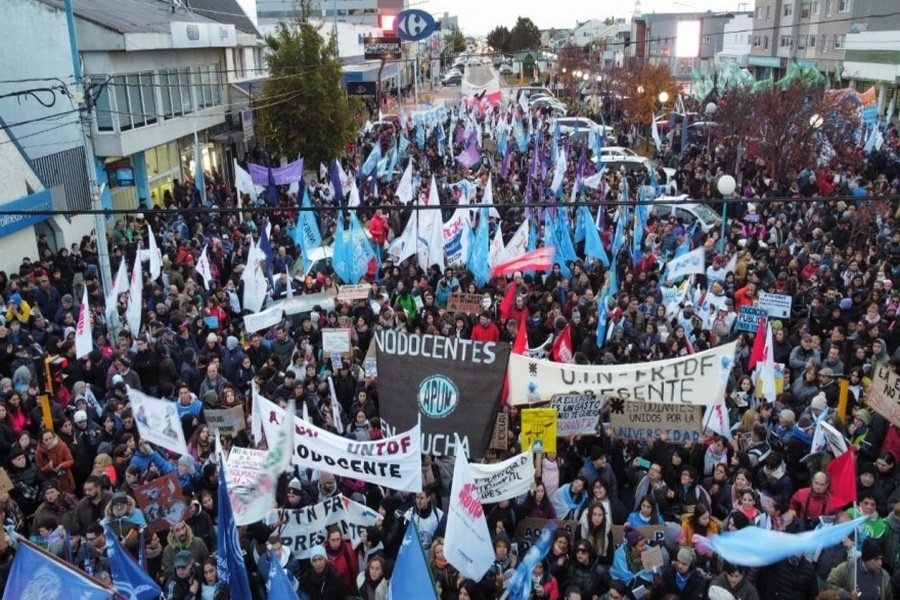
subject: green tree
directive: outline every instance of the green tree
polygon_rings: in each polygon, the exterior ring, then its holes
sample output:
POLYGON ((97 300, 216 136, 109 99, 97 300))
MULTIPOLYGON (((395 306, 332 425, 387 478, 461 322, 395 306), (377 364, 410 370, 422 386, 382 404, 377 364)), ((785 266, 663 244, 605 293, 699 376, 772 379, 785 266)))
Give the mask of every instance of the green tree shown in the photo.
POLYGON ((454 30, 448 39, 448 44, 452 51, 457 54, 466 51, 467 45, 465 37, 460 30, 454 30))
POLYGON ((345 146, 355 135, 355 104, 349 100, 341 86, 342 78, 341 66, 334 37, 330 35, 328 43, 323 39, 318 28, 308 21, 308 12, 304 12, 290 25, 280 22, 274 34, 265 37, 268 50, 265 60, 272 77, 265 81, 262 94, 257 103, 260 117, 260 133, 266 138, 272 150, 290 158, 303 156, 309 164, 327 163, 340 154, 345 146))
POLYGON ((506 27, 501 25, 496 27, 487 35, 486 40, 488 44, 496 50, 502 52, 509 51, 509 47, 511 35, 509 29, 506 27))
POLYGON ((530 49, 538 49, 541 45, 541 35, 539 30, 530 18, 519 16, 515 25, 510 32, 510 49, 516 51, 530 49))

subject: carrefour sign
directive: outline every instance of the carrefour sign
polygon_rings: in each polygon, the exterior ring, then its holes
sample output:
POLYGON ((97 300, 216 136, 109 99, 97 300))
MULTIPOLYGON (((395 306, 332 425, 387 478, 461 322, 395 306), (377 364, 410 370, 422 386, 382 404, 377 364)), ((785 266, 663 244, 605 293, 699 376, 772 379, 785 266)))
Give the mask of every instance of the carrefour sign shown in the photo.
POLYGON ((50 190, 44 190, 4 204, 0 205, 0 238, 4 237, 49 218, 49 212, 53 210, 50 190), (34 211, 35 214, 9 214, 17 211, 34 211), (36 211, 48 211, 42 214, 36 211))

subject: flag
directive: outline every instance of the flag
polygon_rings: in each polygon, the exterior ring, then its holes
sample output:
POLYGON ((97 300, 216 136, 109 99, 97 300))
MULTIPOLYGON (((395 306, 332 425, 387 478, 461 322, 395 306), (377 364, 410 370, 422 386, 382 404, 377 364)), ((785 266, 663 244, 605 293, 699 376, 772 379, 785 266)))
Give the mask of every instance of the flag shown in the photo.
POLYGON ((677 279, 686 275, 695 274, 703 274, 705 271, 705 248, 702 246, 694 250, 678 255, 666 264, 666 272, 667 278, 677 279))
POLYGON ((208 250, 208 246, 204 246, 196 266, 196 272, 200 275, 206 290, 209 291, 209 283, 213 278, 210 264, 208 258, 207 252, 208 250))
POLYGON ((534 543, 516 568, 514 573, 508 582, 509 600, 527 600, 531 597, 532 587, 532 573, 535 566, 544 559, 551 547, 556 525, 553 521, 549 521, 543 530, 538 540, 534 543))
POLYGON ((140 253, 140 244, 137 255, 134 263, 129 290, 129 299, 125 314, 127 323, 133 337, 137 337, 140 331, 142 312, 142 302, 143 280, 141 260, 137 257, 140 253))
POLYGON ((376 141, 366 160, 363 164, 360 170, 361 175, 370 176, 377 166, 378 162, 381 158, 381 149, 380 142, 376 141))
POLYGON ((662 152, 662 144, 659 132, 657 123, 655 118, 652 118, 652 123, 651 128, 652 138, 654 142, 657 152, 661 154, 662 152))
POLYGON ((352 251, 348 243, 349 232, 345 230, 343 214, 343 210, 339 210, 334 235, 334 239, 332 263, 333 270, 344 283, 357 283, 351 281, 352 275, 352 251))
POLYGON ((558 151, 554 166, 554 172, 552 181, 550 187, 554 194, 558 193, 567 170, 567 158, 565 150, 561 151, 558 151))
POLYGON ((312 209, 312 205, 307 189, 304 190, 301 208, 307 210, 301 210, 298 216, 296 227, 294 229, 294 242, 301 248, 304 258, 308 261, 311 251, 321 246, 322 244, 321 234, 315 213, 312 209))
POLYGON ((11 598, 37 600, 61 600, 66 599, 89 600, 110 600, 113 596, 114 592, 63 561, 38 548, 19 536, 16 551, 9 571, 3 598, 11 598))
POLYGON ((474 233, 474 238, 472 242, 467 265, 468 270, 473 274, 478 287, 485 285, 491 276, 491 271, 488 262, 488 254, 489 238, 487 209, 481 209, 477 226, 474 233))
POLYGON ((839 544, 842 540, 851 535, 860 524, 866 520, 865 516, 852 521, 795 534, 787 533, 755 527, 747 527, 741 530, 724 532, 707 538, 696 534, 693 537, 694 544, 705 546, 725 560, 733 564, 748 567, 763 567, 774 564, 791 556, 799 554, 817 553, 821 550, 839 544))
POLYGON ((855 464, 855 454, 852 447, 829 462, 826 468, 830 481, 829 503, 835 507, 844 507, 849 504, 857 501, 856 469, 855 464))
POLYGON ((607 326, 608 324, 608 296, 602 296, 599 302, 598 309, 598 318, 596 332, 596 342, 598 347, 602 348, 605 343, 607 326))
POLYGON ((292 279, 290 272, 290 269, 286 263, 285 265, 286 284, 285 295, 287 299, 293 298, 292 279))
POLYGON ((509 283, 503 299, 499 305, 499 313, 502 320, 505 321, 509 318, 510 313, 515 305, 515 300, 517 293, 518 287, 517 283, 514 281, 509 283))
POLYGON ((75 344, 76 356, 79 359, 89 354, 93 349, 92 331, 88 299, 88 291, 87 286, 84 286, 83 297, 79 312, 76 328, 75 344))
POLYGON ((194 186, 199 193, 204 207, 207 203, 207 199, 203 165, 203 160, 197 132, 194 130, 194 151, 195 157, 194 180, 194 186))
POLYGON ((755 335, 754 342, 748 361, 748 369, 753 370, 757 363, 763 359, 765 350, 765 339, 764 330, 767 322, 765 317, 760 317, 756 334, 755 335))
POLYGON ((489 247, 488 260, 489 266, 493 268, 495 265, 500 264, 502 258, 503 258, 505 247, 504 248, 502 229, 502 223, 498 222, 492 239, 489 247))
POLYGON ((762 356, 757 365, 757 374, 762 383, 762 389, 763 395, 768 402, 774 402, 776 397, 773 337, 771 323, 766 325, 765 334, 765 343, 762 356))
POLYGON ((410 160, 397 186, 395 194, 403 205, 408 205, 412 200, 414 195, 413 182, 413 172, 412 174, 413 161, 410 160))
MULTIPOLYGON (((222 469, 219 479, 217 506, 219 513, 216 550, 218 579, 227 584, 231 592, 231 600, 252 600, 247 573, 243 557, 243 552, 239 541, 227 487, 227 469, 222 469)), ((224 458, 220 464, 224 464, 224 458)))
POLYGON ((266 584, 267 592, 267 597, 272 600, 297 600, 298 597, 286 575, 285 571, 273 550, 268 550, 270 567, 266 584))
MULTIPOLYGON (((409 519, 407 527, 395 563, 393 575, 390 579, 387 596, 387 600, 439 600, 428 564, 415 524, 415 519, 409 519)), ((493 561, 492 557, 488 565, 493 561)))
POLYGON ((251 312, 259 312, 265 301, 267 289, 267 281, 264 270, 261 265, 264 261, 264 257, 257 244, 251 244, 248 254, 246 266, 241 276, 244 286, 242 301, 243 308, 251 312))
POLYGON ((444 544, 444 556, 464 576, 475 581, 480 581, 494 560, 494 550, 478 489, 464 450, 456 454, 451 492, 447 512, 447 523, 444 544))
POLYGON ((554 263, 555 248, 551 246, 543 246, 534 250, 527 252, 521 256, 498 264, 492 270, 492 276, 507 275, 513 274, 517 271, 547 271, 551 269, 554 263))
POLYGON ((827 450, 831 451, 836 458, 847 452, 848 446, 843 434, 827 422, 822 416, 826 414, 824 410, 821 416, 817 419, 813 437, 810 449, 810 453, 823 452, 827 450))
POLYGON ((477 142, 474 135, 471 135, 467 142, 466 148, 456 157, 456 161, 465 168, 470 169, 482 159, 477 148, 477 142))
POLYGON ((271 278, 274 259, 274 254, 270 239, 271 224, 267 221, 265 227, 261 228, 258 244, 259 249, 264 256, 264 271, 267 278, 271 278))
POLYGON ((723 399, 721 399, 714 405, 707 408, 706 422, 705 425, 706 429, 715 433, 723 436, 730 440, 732 439, 730 420, 728 414, 728 410, 723 399))
POLYGON ((342 205, 345 200, 345 194, 342 183, 343 177, 343 171, 337 159, 336 158, 332 160, 330 168, 330 179, 334 194, 335 201, 338 205, 342 205))
POLYGON ((184 433, 177 410, 173 402, 153 397, 133 388, 128 388, 128 398, 132 407, 140 438, 180 455, 188 454, 184 433))
POLYGON ((148 223, 149 265, 149 272, 151 280, 155 280, 161 275, 161 254, 157 246, 155 236, 149 224, 148 223))
POLYGON ((726 274, 730 272, 733 273, 736 267, 737 259, 737 254, 735 251, 732 255, 728 263, 724 266, 724 271, 726 274))
POLYGON ((158 599, 162 591, 152 577, 140 567, 122 546, 117 538, 109 528, 104 528, 107 542, 107 554, 111 576, 115 589, 130 600, 153 600, 158 599))
MULTIPOLYGON (((610 267, 610 260, 603 245, 599 232, 595 223, 590 217, 588 206, 583 206, 578 209, 584 211, 584 222, 585 242, 584 251, 586 256, 593 257, 597 259, 608 268, 610 267)), ((600 206, 598 210, 602 212, 603 208, 600 206)))
POLYGON ((681 148, 680 153, 683 157, 686 151, 688 143, 689 127, 689 116, 686 114, 684 114, 682 125, 681 148))
POLYGON ((240 202, 240 194, 244 194, 250 197, 251 202, 258 202, 258 195, 256 187, 249 172, 242 168, 235 158, 233 161, 235 176, 235 189, 239 192, 238 197, 240 202))
POLYGON ((330 375, 328 378, 328 382, 330 394, 330 404, 333 417, 333 421, 336 432, 342 435, 344 432, 343 422, 342 422, 340 405, 337 399, 337 395, 334 386, 333 379, 330 375))
POLYGON ((567 324, 565 328, 559 333, 554 341, 552 350, 554 361, 561 363, 574 363, 574 354, 572 342, 570 325, 567 324))

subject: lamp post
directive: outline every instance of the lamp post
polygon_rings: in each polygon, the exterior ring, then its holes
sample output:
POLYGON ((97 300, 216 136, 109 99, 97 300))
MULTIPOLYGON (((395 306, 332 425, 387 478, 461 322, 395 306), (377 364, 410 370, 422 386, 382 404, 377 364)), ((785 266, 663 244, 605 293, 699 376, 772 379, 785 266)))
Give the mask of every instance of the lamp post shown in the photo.
POLYGON ((723 205, 722 210, 720 238, 722 241, 724 251, 724 245, 726 225, 728 201, 736 189, 736 182, 733 176, 729 175, 724 175, 717 181, 717 188, 719 192, 723 197, 723 205))

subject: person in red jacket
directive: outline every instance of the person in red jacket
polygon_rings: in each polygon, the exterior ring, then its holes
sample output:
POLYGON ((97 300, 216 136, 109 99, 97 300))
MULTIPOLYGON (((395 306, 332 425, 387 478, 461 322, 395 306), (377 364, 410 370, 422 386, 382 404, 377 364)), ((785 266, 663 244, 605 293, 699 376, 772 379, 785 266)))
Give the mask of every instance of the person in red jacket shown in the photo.
POLYGON ((739 312, 741 307, 746 306, 752 306, 753 302, 755 299, 756 285, 753 283, 748 283, 747 285, 737 290, 734 295, 734 301, 735 311, 739 312))
POLYGON ((473 341, 490 342, 500 342, 500 331, 496 324, 492 322, 490 316, 487 312, 483 312, 479 318, 479 324, 473 328, 470 339, 473 341))
POLYGON ((330 525, 326 528, 327 536, 325 547, 327 561, 342 579, 345 590, 356 590, 356 581, 359 569, 358 560, 351 543, 343 538, 340 527, 336 525, 330 525))
POLYGON ((796 520, 800 520, 803 526, 801 530, 812 530, 818 522, 819 517, 833 515, 842 507, 830 505, 830 482, 827 473, 819 471, 812 478, 810 487, 802 488, 796 491, 791 498, 789 504, 791 516, 796 520))
POLYGON ((386 240, 389 224, 381 209, 377 209, 374 215, 370 220, 368 224, 368 229, 373 242, 377 247, 381 248, 386 240))

